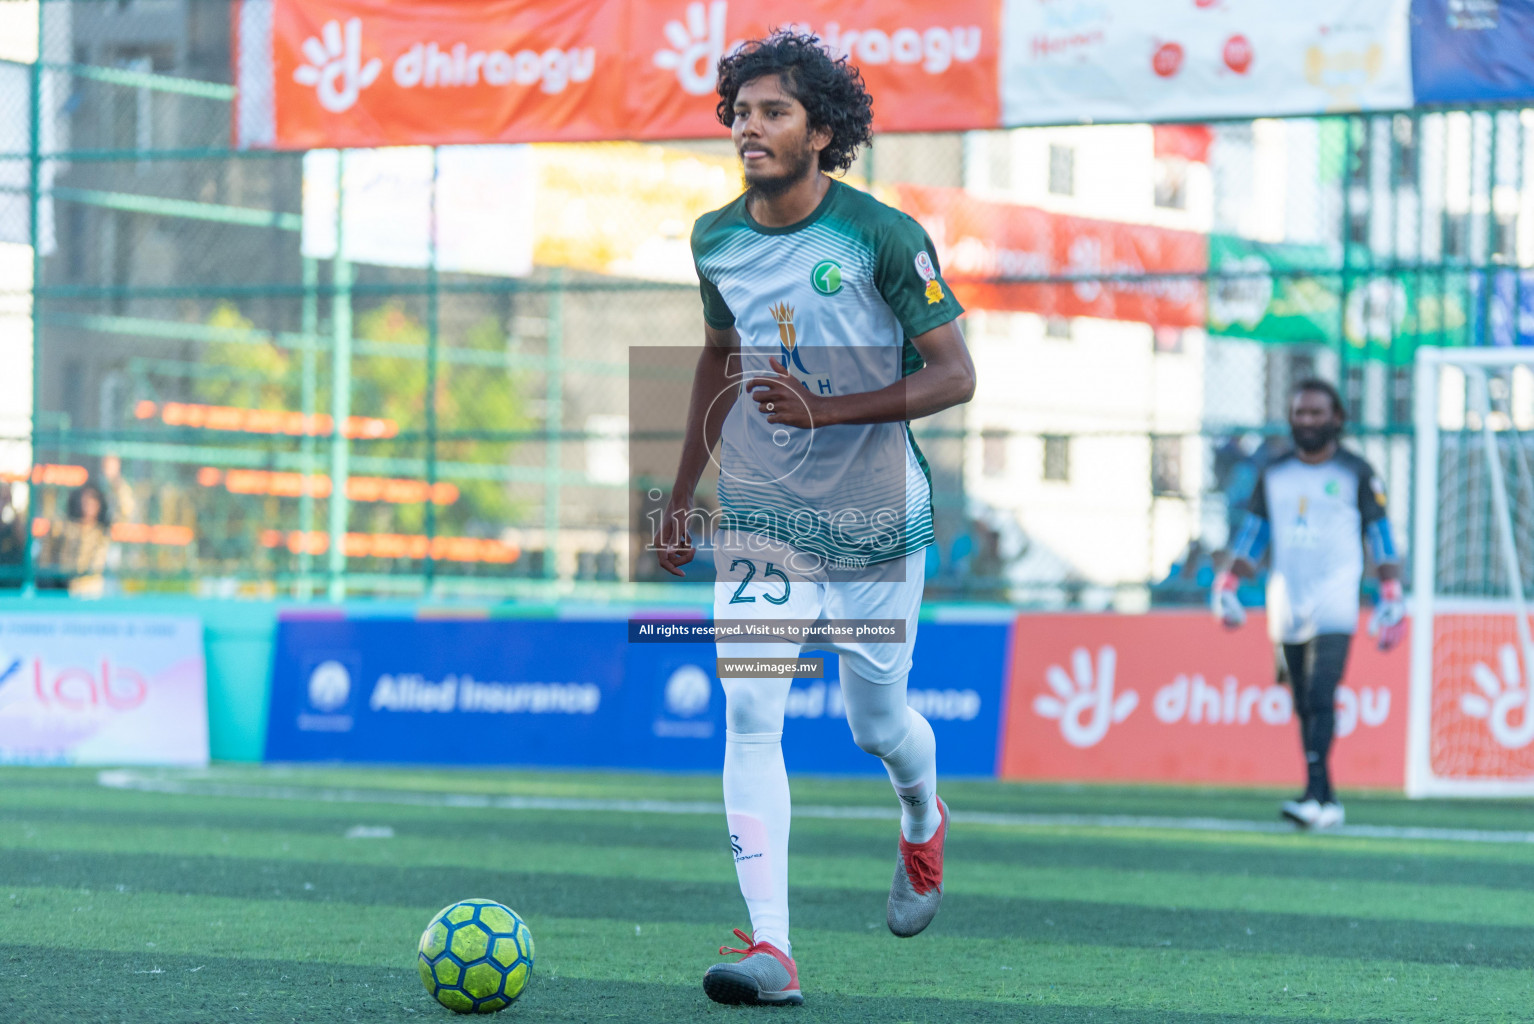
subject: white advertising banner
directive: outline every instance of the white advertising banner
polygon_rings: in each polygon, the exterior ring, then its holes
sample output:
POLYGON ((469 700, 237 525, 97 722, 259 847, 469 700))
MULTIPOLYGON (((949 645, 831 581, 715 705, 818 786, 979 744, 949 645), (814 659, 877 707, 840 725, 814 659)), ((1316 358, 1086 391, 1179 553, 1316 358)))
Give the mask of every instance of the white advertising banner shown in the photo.
POLYGON ((209 758, 208 713, 202 625, 198 619, 154 616, 0 614, 0 763, 123 765, 206 765, 209 758))
MULTIPOLYGON (((436 172, 436 254, 438 270, 522 277, 531 272, 533 257, 533 175, 530 148, 524 145, 444 146, 438 150, 436 172)), ((430 146, 346 150, 344 171, 345 215, 341 225, 346 259, 355 262, 400 267, 426 268, 431 258, 433 155, 430 146)), ((333 259, 336 247, 337 150, 315 150, 304 155, 302 249, 305 257, 333 259)))
POLYGON ((1004 15, 1001 106, 1003 126, 1014 126, 1096 121, 1123 122, 1407 109, 1413 104, 1409 38, 1409 0, 1293 0, 1267 4, 1218 0, 1006 0, 1004 15))

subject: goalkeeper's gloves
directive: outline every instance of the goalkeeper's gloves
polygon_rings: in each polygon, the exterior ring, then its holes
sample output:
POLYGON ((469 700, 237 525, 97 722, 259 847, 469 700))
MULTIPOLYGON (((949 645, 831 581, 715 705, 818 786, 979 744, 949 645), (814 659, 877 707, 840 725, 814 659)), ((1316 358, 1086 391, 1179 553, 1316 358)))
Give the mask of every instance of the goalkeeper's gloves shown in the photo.
POLYGON ((1245 624, 1246 614, 1237 595, 1240 580, 1231 572, 1227 570, 1216 574, 1211 594, 1211 607, 1216 618, 1228 629, 1233 629, 1245 624))
POLYGON ((1379 649, 1386 652, 1396 646, 1404 637, 1406 612, 1402 586, 1399 580, 1381 580, 1379 596, 1369 623, 1369 634, 1376 637, 1379 649))

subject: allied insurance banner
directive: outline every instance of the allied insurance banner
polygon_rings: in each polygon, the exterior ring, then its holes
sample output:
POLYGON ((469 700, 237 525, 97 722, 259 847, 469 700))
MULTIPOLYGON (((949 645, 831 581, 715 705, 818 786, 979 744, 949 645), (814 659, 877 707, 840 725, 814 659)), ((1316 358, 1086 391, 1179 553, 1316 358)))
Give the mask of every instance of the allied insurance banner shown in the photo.
POLYGON ((198 619, 134 615, 58 614, 0 614, 0 763, 120 765, 124 764, 205 765, 209 758, 208 712, 202 625, 198 619))
POLYGON ((860 68, 875 99, 875 129, 884 132, 957 130, 1038 124, 1300 114, 1409 107, 1412 101, 1406 0, 1291 0, 1282 4, 1171 0, 1107 3, 1097 0, 548 0, 241 0, 234 22, 237 99, 234 132, 238 147, 291 149, 431 144, 721 137, 726 131, 714 118, 716 61, 741 42, 786 25, 813 32, 860 68))
MULTIPOLYGON (((716 770, 724 755, 724 701, 713 642, 630 643, 626 620, 438 619, 290 617, 279 620, 266 753, 267 760, 484 765, 529 765, 662 770, 716 770)), ((992 776, 995 771, 1009 623, 922 622, 907 699, 932 722, 948 775, 992 776)), ((856 747, 847 724, 833 656, 824 657, 824 678, 794 680, 786 711, 784 758, 792 771, 883 774, 882 763, 856 747)))
MULTIPOLYGON (((1261 612, 1253 615, 1241 630, 1225 631, 1204 610, 1133 614, 1044 614, 1019 616, 1014 628, 1001 777, 1026 780, 1081 780, 1302 786, 1305 764, 1290 689, 1276 681, 1274 653, 1261 612)), ((1409 644, 1382 654, 1360 628, 1337 699, 1333 773, 1339 787, 1404 787, 1408 706, 1409 644)))

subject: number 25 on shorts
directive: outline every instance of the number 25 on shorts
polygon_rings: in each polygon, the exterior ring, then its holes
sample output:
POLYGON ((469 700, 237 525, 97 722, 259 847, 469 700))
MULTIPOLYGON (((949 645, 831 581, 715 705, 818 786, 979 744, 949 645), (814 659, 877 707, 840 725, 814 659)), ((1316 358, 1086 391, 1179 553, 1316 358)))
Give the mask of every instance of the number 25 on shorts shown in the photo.
MULTIPOLYGON (((752 560, 737 558, 730 563, 730 572, 735 572, 739 566, 744 566, 746 573, 730 600, 730 604, 755 602, 755 596, 743 596, 745 588, 752 580, 756 573, 756 565, 752 560)), ((761 594, 766 601, 775 605, 782 605, 788 601, 791 588, 789 578, 771 562, 766 562, 763 571, 764 578, 779 577, 783 582, 783 593, 779 598, 767 593, 761 594)))

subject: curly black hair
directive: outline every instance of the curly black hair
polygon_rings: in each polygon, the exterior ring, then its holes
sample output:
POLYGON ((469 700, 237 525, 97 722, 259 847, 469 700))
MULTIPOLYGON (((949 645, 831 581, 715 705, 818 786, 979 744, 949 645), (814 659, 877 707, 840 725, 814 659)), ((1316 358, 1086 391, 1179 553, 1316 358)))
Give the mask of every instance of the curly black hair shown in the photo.
POLYGON ((778 75, 785 91, 805 107, 810 130, 825 128, 831 131, 831 141, 819 154, 819 169, 826 172, 848 170, 859 146, 870 143, 874 104, 858 68, 844 56, 832 57, 817 37, 780 29, 764 39, 749 41, 718 62, 717 89, 720 99, 716 109, 718 120, 727 127, 733 125, 735 100, 742 86, 765 75, 778 75))

